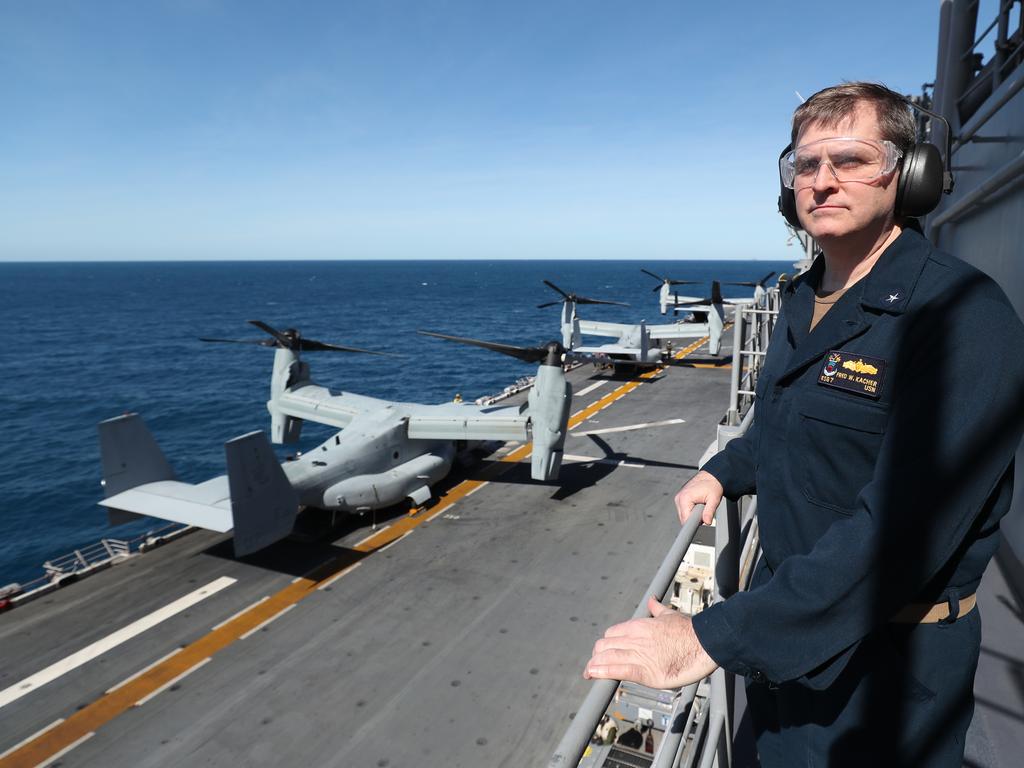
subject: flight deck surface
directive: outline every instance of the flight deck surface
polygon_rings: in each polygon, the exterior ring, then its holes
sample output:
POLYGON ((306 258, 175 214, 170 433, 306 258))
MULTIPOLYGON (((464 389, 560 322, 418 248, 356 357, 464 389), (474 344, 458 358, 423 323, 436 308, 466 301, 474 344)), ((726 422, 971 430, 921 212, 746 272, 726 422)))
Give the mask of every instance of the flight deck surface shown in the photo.
POLYGON ((729 368, 671 368, 634 378, 617 378, 587 366, 571 372, 574 418, 558 483, 531 482, 526 449, 506 446, 450 482, 440 503, 416 515, 398 514, 371 531, 367 520, 354 520, 336 541, 286 541, 247 559, 234 559, 225 536, 201 531, 23 606, 0 618, 0 639, 6 662, 0 673, 0 752, 20 744, 0 765, 60 764, 64 766, 280 765, 343 766, 487 766, 544 764, 589 684, 579 676, 594 641, 608 625, 630 616, 678 528, 671 497, 697 466, 727 405, 729 368))

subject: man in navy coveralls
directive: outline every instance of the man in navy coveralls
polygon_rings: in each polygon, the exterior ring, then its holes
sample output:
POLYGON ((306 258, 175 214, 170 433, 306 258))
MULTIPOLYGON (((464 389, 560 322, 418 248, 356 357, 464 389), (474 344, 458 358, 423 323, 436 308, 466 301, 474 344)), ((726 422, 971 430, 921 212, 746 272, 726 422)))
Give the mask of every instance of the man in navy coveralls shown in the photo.
POLYGON ((1000 287, 973 267, 932 247, 913 221, 895 215, 901 158, 915 145, 915 123, 903 98, 880 85, 850 83, 820 91, 795 111, 792 136, 794 150, 782 163, 783 182, 794 191, 798 220, 824 251, 809 271, 785 286, 779 320, 757 385, 755 418, 748 432, 710 460, 675 497, 681 521, 700 503, 707 524, 722 498, 757 493, 762 554, 748 589, 689 618, 649 600, 652 617, 613 626, 596 644, 585 677, 634 680, 661 689, 695 682, 719 666, 743 676, 762 766, 900 765, 960 766, 973 709, 972 685, 980 647, 980 617, 973 596, 998 542, 998 524, 1011 502, 1014 458, 1024 427, 1024 328, 1000 287))

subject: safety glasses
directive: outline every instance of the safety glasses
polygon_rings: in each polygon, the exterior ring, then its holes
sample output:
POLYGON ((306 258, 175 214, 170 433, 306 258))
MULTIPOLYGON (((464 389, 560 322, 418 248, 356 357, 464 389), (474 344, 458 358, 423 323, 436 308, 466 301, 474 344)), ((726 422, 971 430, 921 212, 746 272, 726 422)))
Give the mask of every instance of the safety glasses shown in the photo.
POLYGON ((825 165, 839 182, 867 182, 892 172, 898 164, 902 154, 893 143, 887 140, 862 139, 851 137, 840 137, 823 139, 800 146, 784 155, 780 160, 780 172, 782 183, 790 189, 804 188, 813 185, 821 166, 825 165))

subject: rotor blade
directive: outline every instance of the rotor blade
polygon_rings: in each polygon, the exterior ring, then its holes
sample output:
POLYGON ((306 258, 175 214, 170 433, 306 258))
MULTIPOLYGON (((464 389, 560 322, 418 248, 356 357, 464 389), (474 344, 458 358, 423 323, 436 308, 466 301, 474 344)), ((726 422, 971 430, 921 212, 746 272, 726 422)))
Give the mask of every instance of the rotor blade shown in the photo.
POLYGON ((475 346, 505 354, 527 362, 534 363, 544 360, 548 353, 548 347, 530 348, 498 343, 422 330, 416 330, 419 334, 438 338, 459 343, 475 346))
POLYGON ((660 276, 641 267, 641 272, 642 272, 662 282, 664 282, 666 278, 660 276))
POLYGON ((770 278, 776 274, 776 272, 772 271, 762 278, 757 284, 763 287, 770 278))
POLYGON ((592 299, 584 297, 576 297, 576 304, 592 304, 615 305, 628 307, 631 306, 627 303, 617 301, 592 299))
POLYGON ((233 343, 248 344, 254 344, 264 346, 272 346, 273 342, 268 339, 227 339, 213 338, 199 337, 199 341, 208 342, 233 343))
POLYGON ((560 305, 564 303, 563 301, 552 301, 554 302, 549 302, 537 305, 537 308, 544 308, 557 305, 560 305))
POLYGON ((679 280, 671 279, 668 281, 670 285, 684 285, 701 284, 706 281, 688 280, 679 280))
POLYGON ((304 352, 321 351, 335 351, 355 353, 362 353, 381 356, 400 357, 392 353, 382 352, 360 348, 331 344, 310 339, 302 338, 298 342, 299 350, 304 352))
POLYGON ((567 300, 572 300, 569 294, 567 293, 551 282, 545 279, 543 283, 561 295, 567 300))
POLYGON ((758 283, 750 281, 724 281, 720 284, 725 285, 730 285, 750 287, 757 287, 758 283))
POLYGON ((274 337, 284 348, 291 349, 294 345, 294 341, 284 334, 278 331, 267 324, 259 320, 248 320, 247 322, 264 331, 274 337))

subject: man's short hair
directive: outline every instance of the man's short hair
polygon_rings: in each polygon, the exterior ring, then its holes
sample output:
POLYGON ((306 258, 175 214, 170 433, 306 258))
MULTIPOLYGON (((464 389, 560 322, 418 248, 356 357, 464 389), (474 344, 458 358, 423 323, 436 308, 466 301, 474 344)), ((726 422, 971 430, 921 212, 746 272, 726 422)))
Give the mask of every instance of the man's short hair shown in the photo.
POLYGON ((915 121, 905 98, 881 84, 865 82, 848 82, 821 90, 809 98, 794 111, 791 139, 795 147, 800 129, 808 123, 818 123, 826 128, 834 127, 854 113, 859 103, 866 102, 873 104, 882 138, 891 141, 905 155, 916 142, 917 132, 915 121))

